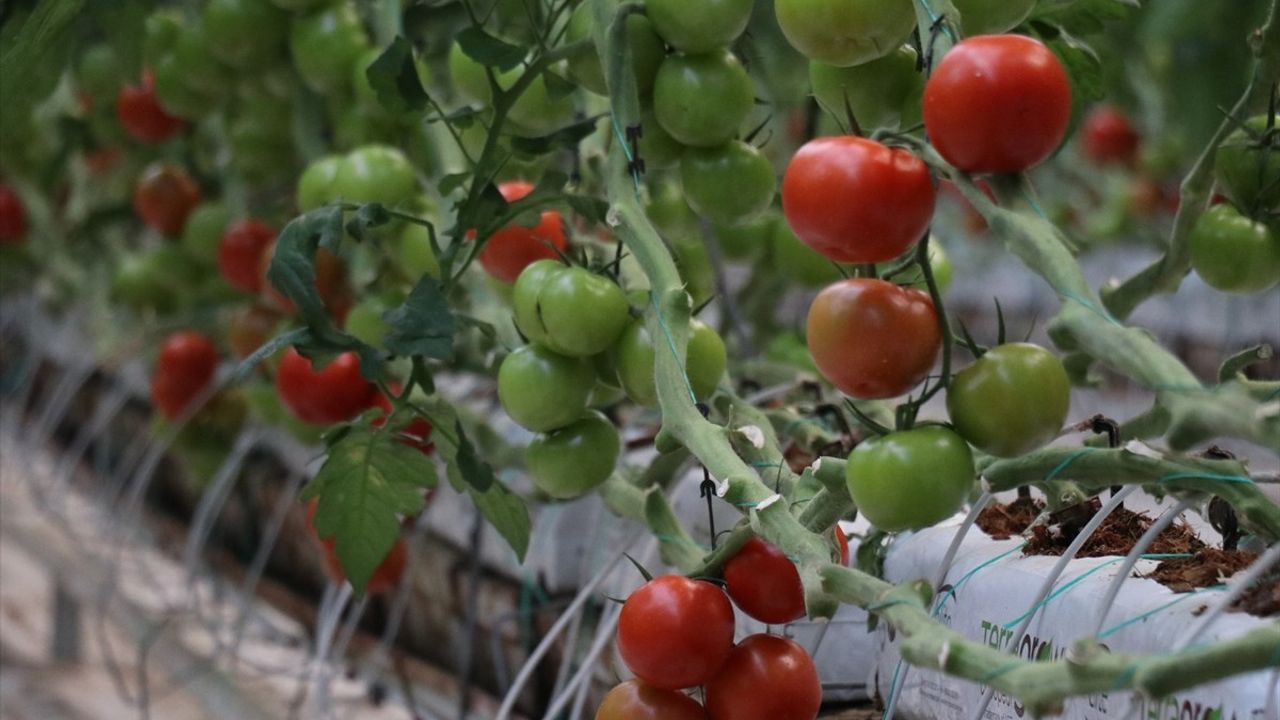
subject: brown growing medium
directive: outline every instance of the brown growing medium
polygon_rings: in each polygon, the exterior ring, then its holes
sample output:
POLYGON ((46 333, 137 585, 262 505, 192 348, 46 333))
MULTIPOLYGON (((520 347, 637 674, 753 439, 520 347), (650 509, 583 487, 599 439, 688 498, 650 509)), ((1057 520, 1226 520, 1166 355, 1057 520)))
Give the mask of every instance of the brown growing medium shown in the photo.
POLYGON ((1037 499, 1021 497, 1008 504, 995 504, 983 509, 976 520, 977 526, 993 539, 1004 540, 1024 532, 1045 508, 1044 502, 1037 499))
MULTIPOLYGON (((1131 550, 1138 539, 1151 525, 1152 519, 1144 513, 1136 513, 1122 507, 1112 512, 1082 546, 1076 557, 1096 557, 1126 554, 1131 550)), ((1061 526, 1049 525, 1038 525, 1032 528, 1032 535, 1023 549, 1024 555, 1041 555, 1060 556, 1074 539, 1077 531, 1068 531, 1061 526)), ((1192 553, 1204 547, 1203 543, 1185 523, 1174 523, 1165 529, 1144 552, 1153 554, 1192 553)))
MULTIPOLYGON (((1162 561, 1148 577, 1179 593, 1220 584, 1228 578, 1252 564, 1258 558, 1255 553, 1240 551, 1227 551, 1214 548, 1202 548, 1189 558, 1175 558, 1162 561)), ((1245 612, 1262 617, 1280 615, 1280 571, 1274 571, 1244 592, 1232 606, 1232 610, 1245 612)))

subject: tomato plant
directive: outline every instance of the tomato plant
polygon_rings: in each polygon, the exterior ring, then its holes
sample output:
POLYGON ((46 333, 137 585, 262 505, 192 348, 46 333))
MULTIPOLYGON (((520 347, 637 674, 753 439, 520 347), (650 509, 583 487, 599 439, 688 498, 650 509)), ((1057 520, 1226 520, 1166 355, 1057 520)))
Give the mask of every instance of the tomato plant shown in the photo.
POLYGON ((515 282, 513 306, 516 325, 527 338, 560 354, 577 357, 591 356, 609 349, 615 342, 630 319, 626 297, 615 282, 580 267, 568 267, 555 260, 539 260, 526 267, 515 282))
POLYGON ((621 452, 621 444, 618 431, 605 416, 595 411, 588 411, 579 420, 534 439, 527 448, 526 459, 531 479, 540 490, 555 499, 572 499, 588 493, 606 480, 613 471, 621 452))
POLYGON ((1251 118, 1228 136, 1218 148, 1215 157, 1215 173, 1223 193, 1239 210, 1253 218, 1280 212, 1280 130, 1276 129, 1275 122, 1264 115, 1251 118))
POLYGON ((754 90, 751 80, 742 64, 728 49, 696 55, 677 54, 669 55, 660 66, 654 84, 654 109, 657 122, 676 140, 686 145, 702 147, 713 147, 721 145, 736 137, 739 129, 750 113, 754 98, 754 90))
POLYGON ((890 260, 902 254, 924 235, 932 218, 937 195, 928 169, 920 159, 905 149, 891 148, 872 140, 853 136, 840 136, 813 139, 798 150, 787 167, 782 184, 782 203, 787 222, 799 238, 818 252, 836 262, 869 263, 890 260))
POLYGON ((973 363, 953 376, 947 388, 947 404, 949 416, 958 433, 979 450, 1000 457, 1016 457, 1044 445, 1055 438, 1064 425, 1069 407, 1069 379, 1061 361, 1049 351, 1030 343, 1009 343, 992 348, 973 363))
POLYGON ((843 67, 858 65, 878 58, 901 46, 909 37, 915 25, 915 15, 911 0, 887 0, 848 2, 837 0, 781 0, 774 5, 778 23, 788 42, 807 57, 832 65, 843 67))
POLYGON ((325 425, 345 421, 364 411, 376 402, 375 390, 360 373, 358 356, 353 352, 341 353, 326 366, 317 369, 314 364, 291 346, 281 357, 276 370, 275 385, 280 398, 296 418, 312 424, 325 425))
MULTIPOLYGON (((662 39, 657 35, 650 17, 633 13, 627 19, 628 40, 632 54, 632 68, 639 93, 645 94, 651 92, 659 66, 667 53, 662 39)), ((569 76, 587 90, 600 95, 605 95, 607 90, 604 74, 598 53, 593 46, 569 58, 568 68, 569 76)), ((572 13, 566 33, 567 43, 589 39, 592 30, 591 3, 582 3, 572 13)))
POLYGON ((180 133, 185 125, 185 121, 168 113, 157 100, 155 86, 155 75, 147 70, 143 74, 140 85, 131 85, 121 88, 116 100, 116 113, 121 125, 132 138, 142 143, 160 143, 180 133))
POLYGON ((667 43, 680 52, 693 54, 710 52, 727 46, 745 31, 754 4, 749 0, 713 0, 695 4, 674 0, 650 0, 646 5, 647 14, 657 32, 667 43))
POLYGON ((1027 19, 1035 7, 1035 0, 953 0, 953 4, 960 14, 962 27, 966 35, 971 36, 996 34, 1010 31, 1027 19))
POLYGON ((605 697, 595 714, 595 720, 706 720, 707 716, 702 706, 688 696, 678 691, 655 688, 635 680, 630 680, 615 686, 605 697))
POLYGON ((210 44, 210 48, 219 60, 235 67, 247 68, 276 60, 283 52, 288 31, 288 15, 266 0, 210 0, 205 6, 202 16, 203 25, 210 44))
POLYGON ((917 68, 918 54, 909 46, 903 46, 880 58, 850 67, 838 67, 815 60, 809 62, 809 78, 815 98, 828 113, 837 118, 846 119, 846 105, 861 128, 868 132, 877 128, 909 127, 920 122, 920 99, 925 77, 917 68))
POLYGON ((294 17, 290 31, 289 46, 295 67, 305 82, 317 92, 342 94, 349 90, 352 66, 370 45, 354 4, 341 0, 319 8, 309 14, 294 17))
POLYGON ((1071 117, 1071 88, 1065 68, 1051 50, 1037 39, 1019 35, 974 36, 959 43, 944 56, 925 85, 923 107, 925 126, 932 144, 943 157, 961 171, 973 173, 1017 173, 1041 163, 1061 144, 1071 117))
POLYGON ((27 230, 27 222, 25 205, 13 188, 5 184, 0 184, 0 245, 11 245, 21 243, 25 238, 27 230))
POLYGON ((1081 130, 1082 149, 1086 158, 1099 165, 1111 163, 1132 166, 1137 160, 1140 147, 1141 137, 1126 114, 1113 105, 1100 105, 1091 109, 1084 119, 1081 130))
MULTIPOLYGON (((404 538, 397 538, 386 556, 373 572, 365 587, 366 593, 375 594, 392 589, 399 585, 408 563, 408 546, 404 538)), ((331 581, 335 583, 345 583, 347 579, 338 557, 336 547, 337 541, 336 537, 320 537, 314 523, 314 518, 318 508, 318 499, 314 498, 307 504, 307 520, 308 528, 321 549, 324 567, 331 581)))
MULTIPOLYGON (((393 428, 399 434, 401 443, 428 455, 434 452, 434 444, 430 439, 434 428, 430 421, 423 417, 414 417, 409 421, 393 428)), ((392 413, 393 407, 389 399, 380 392, 375 392, 373 406, 382 410, 383 415, 372 419, 371 424, 375 427, 381 427, 386 424, 388 415, 392 413)), ((402 388, 398 384, 391 387, 392 392, 400 392, 402 388)))
POLYGON ((747 222, 768 210, 778 186, 773 167, 767 157, 752 145, 734 140, 722 146, 711 148, 689 148, 680 161, 680 176, 689 206, 704 217, 714 222, 725 223, 747 222))
POLYGON ((785 624, 803 617, 805 610, 804 593, 798 572, 793 562, 777 547, 757 537, 753 537, 731 558, 726 562, 723 570, 727 593, 739 609, 754 619, 767 624, 785 624))
POLYGON ((617 641, 619 653, 629 669, 642 681, 657 688, 676 690, 705 684, 715 676, 733 649, 734 615, 728 597, 713 584, 680 576, 667 575, 654 578, 632 593, 625 602, 619 620, 617 641))
POLYGON ((928 294, 919 290, 901 287, 881 280, 856 278, 841 281, 827 287, 814 300, 809 309, 806 334, 810 351, 822 375, 844 393, 858 399, 890 398, 902 395, 920 383, 932 367, 942 343, 935 308, 928 294))
MULTIPOLYGON (((506 283, 514 283, 526 266, 540 259, 553 259, 568 246, 559 211, 547 210, 542 212, 538 223, 532 227, 526 227, 517 222, 500 229, 488 238, 479 256, 480 265, 491 276, 506 283)), ((532 192, 534 186, 521 180, 499 184, 499 190, 508 202, 514 202, 532 192)))
POLYGON ((822 690, 817 670, 810 655, 793 640, 775 635, 757 634, 745 638, 735 646, 720 670, 706 685, 706 706, 710 720, 815 720, 822 701, 822 690))
POLYGON ((263 290, 263 280, 261 269, 264 259, 274 245, 276 234, 274 230, 263 222, 255 219, 246 219, 229 224, 223 233, 218 245, 217 262, 220 274, 229 285, 246 293, 257 294, 263 290))
POLYGON ((595 380, 594 368, 583 359, 566 357, 535 344, 530 344, 517 349, 504 359, 498 372, 498 394, 503 407, 516 423, 534 432, 547 432, 567 426, 579 419, 585 411, 595 380))
POLYGON ((152 380, 151 397, 153 406, 166 418, 172 420, 180 416, 209 385, 213 381, 218 363, 217 349, 210 338, 194 331, 180 331, 167 336, 161 346, 152 380))
POLYGON ((955 432, 942 426, 925 426, 863 441, 854 448, 846 465, 847 481, 850 493, 860 513, 879 529, 893 531, 924 528, 936 524, 957 512, 974 487, 974 463, 969 445, 955 432))
POLYGON ((201 200, 201 190, 188 172, 181 166, 157 163, 147 167, 139 177, 135 186, 133 201, 134 211, 147 226, 165 235, 178 237, 185 227, 188 216, 201 200))
POLYGON ((1264 223, 1249 219, 1230 205, 1223 204, 1210 208, 1198 220, 1190 236, 1191 263, 1197 274, 1210 286, 1226 292, 1253 293, 1264 291, 1280 282, 1280 236, 1264 223))
MULTIPOLYGON (((636 319, 624 330, 613 351, 618 378, 628 397, 638 404, 649 407, 658 407, 658 394, 654 376, 655 346, 643 319, 636 319)), ((705 400, 714 393, 727 365, 727 352, 723 341, 714 330, 702 322, 695 320, 690 323, 690 332, 686 362, 686 374, 693 393, 699 400, 705 400)), ((662 351, 667 351, 664 344, 662 351)))

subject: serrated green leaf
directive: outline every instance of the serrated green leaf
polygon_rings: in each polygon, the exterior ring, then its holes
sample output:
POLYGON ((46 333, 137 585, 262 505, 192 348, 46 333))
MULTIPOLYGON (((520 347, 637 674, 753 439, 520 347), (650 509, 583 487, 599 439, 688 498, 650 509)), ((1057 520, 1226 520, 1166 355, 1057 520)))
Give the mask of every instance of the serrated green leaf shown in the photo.
POLYGON ((496 482, 484 493, 469 489, 469 494, 479 511, 507 542, 515 553, 519 561, 523 562, 528 549, 532 526, 527 506, 523 499, 512 492, 499 482, 496 482))
POLYGON ((481 64, 492 67, 499 71, 506 71, 516 67, 528 55, 525 49, 499 39, 489 34, 479 27, 473 25, 460 32, 457 37, 457 41, 464 54, 481 64))
POLYGON ((336 330, 328 316, 316 286, 314 257, 319 246, 336 251, 342 235, 342 209, 337 206, 326 206, 311 211, 291 221, 279 235, 267 275, 268 281, 295 305, 299 314, 310 327, 317 331, 317 338, 324 339, 328 334, 327 330, 336 330))
POLYGON ((497 481, 492 468, 478 457, 475 448, 467 437, 460 421, 456 421, 455 425, 458 441, 455 456, 455 460, 462 479, 470 489, 480 492, 487 492, 497 481))
POLYGON ((336 554, 344 573, 358 593, 362 593, 373 573, 391 549, 400 533, 400 515, 418 513, 425 504, 421 489, 434 487, 438 481, 433 462, 420 452, 397 441, 392 433, 365 429, 352 431, 331 447, 327 458, 314 480, 303 490, 302 499, 320 498, 313 523, 321 539, 334 538, 336 554))
POLYGON ((438 182, 438 190, 442 196, 447 196, 456 190, 462 188, 471 176, 471 172, 462 172, 446 175, 438 182))
POLYGON ((398 36, 366 70, 366 76, 380 103, 386 109, 395 113, 425 110, 429 104, 429 98, 419 76, 411 45, 403 36, 398 36))
POLYGON ((597 116, 574 123, 547 135, 533 138, 515 137, 511 138, 511 145, 513 149, 519 152, 531 155, 542 155, 557 149, 568 149, 576 147, 583 139, 594 133, 601 118, 597 116))
POLYGON ((1073 105, 1077 108, 1101 99, 1105 97, 1106 91, 1103 79, 1102 65, 1100 59, 1091 46, 1064 30, 1058 37, 1048 42, 1050 48, 1063 63, 1071 83, 1073 105))
POLYGON ((1101 32, 1105 27, 1105 23, 1123 19, 1140 7, 1138 0, 1050 0, 1038 4, 1029 19, 1033 22, 1042 22, 1063 28, 1067 32, 1078 35, 1087 35, 1101 32))
POLYGON ((423 356, 444 360, 450 357, 457 323, 437 280, 430 276, 424 276, 413 289, 403 305, 387 312, 382 316, 389 326, 384 341, 388 351, 403 356, 423 356))
POLYGON ((392 216, 383 205, 376 203, 370 203, 358 208, 347 222, 345 228, 348 234, 358 241, 362 242, 367 239, 369 230, 385 225, 391 221, 392 216))

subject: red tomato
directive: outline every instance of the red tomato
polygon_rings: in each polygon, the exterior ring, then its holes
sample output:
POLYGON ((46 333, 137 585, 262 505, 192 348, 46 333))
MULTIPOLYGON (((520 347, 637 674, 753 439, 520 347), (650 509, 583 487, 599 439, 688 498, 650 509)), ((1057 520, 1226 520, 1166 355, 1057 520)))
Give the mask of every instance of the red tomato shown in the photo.
POLYGON ((244 292, 255 294, 261 292, 263 284, 261 269, 264 257, 272 247, 277 233, 263 222, 253 219, 246 219, 232 223, 227 227, 219 242, 217 260, 220 273, 229 285, 244 292))
POLYGON ((321 370, 315 370, 311 362, 291 347, 283 355, 277 369, 275 383, 280 398, 295 416, 308 423, 324 425, 345 421, 367 409, 374 403, 374 389, 360 374, 358 356, 353 352, 344 352, 321 370))
MULTIPOLYGON (((391 589, 398 585, 404 573, 408 558, 407 542, 402 538, 397 538, 388 554, 375 570, 367 583, 366 592, 372 594, 391 589)), ((307 504, 307 520, 309 529, 321 548, 326 572, 334 583, 346 583, 346 578, 336 552, 336 537, 320 538, 314 524, 314 519, 318 506, 318 498, 313 498, 307 504)))
POLYGON ((733 609, 726 595, 716 585, 679 576, 669 575, 653 579, 634 592, 627 600, 621 613, 617 639, 619 652, 629 669, 643 681, 658 688, 676 690, 703 684, 717 672, 732 648, 734 629, 733 609))
POLYGON ((705 711, 695 700, 678 691, 654 688, 635 680, 630 680, 614 687, 604 698, 596 713, 595 720, 708 720, 705 711))
POLYGON ((923 113, 927 134, 938 152, 959 170, 971 173, 1016 173, 1030 168, 1047 158, 1062 141, 1069 123, 1071 111, 1071 90, 1066 72, 1057 57, 1041 41, 1022 35, 973 36, 957 44, 945 55, 926 84, 923 99, 923 113))
POLYGON ((141 84, 122 87, 119 92, 116 103, 116 112, 121 125, 129 135, 139 142, 148 143, 158 143, 168 139, 181 131, 186 124, 182 119, 171 115, 165 111, 156 98, 154 87, 154 77, 150 70, 144 70, 141 84))
POLYGON ((161 347, 152 381, 151 392, 152 404, 162 415, 171 420, 179 416, 198 395, 213 381, 218 363, 217 349, 211 339, 200 333, 192 331, 179 331, 168 336, 161 347))
POLYGON ((836 262, 867 263, 887 261, 902 254, 924 235, 932 218, 937 194, 926 164, 907 150, 888 147, 872 140, 853 136, 840 136, 813 139, 799 149, 788 165, 782 184, 782 203, 787 222, 800 239, 819 253, 836 262))
MULTIPOLYGON (((340 324, 344 323, 347 312, 351 309, 353 302, 350 290, 346 284, 345 267, 341 259, 325 248, 319 248, 315 256, 314 263, 316 278, 316 287, 321 299, 332 317, 340 324)), ((288 315, 293 315, 298 311, 292 301, 275 289, 267 279, 267 274, 274 251, 274 245, 270 245, 262 254, 260 269, 260 286, 269 305, 288 315)))
POLYGON ((227 321, 226 333, 228 343, 234 356, 241 359, 246 358, 258 349, 270 339, 279 322, 279 316, 269 308, 255 304, 237 310, 227 321))
POLYGON ((803 648, 792 640, 775 635, 757 634, 746 638, 734 648, 718 674, 705 687, 705 703, 711 720, 814 720, 820 708, 822 691, 818 674, 811 658, 803 648))
MULTIPOLYGON (((402 436, 401 443, 417 449, 424 454, 431 454, 434 450, 434 445, 429 439, 433 428, 432 424, 423 417, 415 417, 412 421, 396 430, 402 436)), ((392 406, 388 398, 380 392, 375 393, 374 405, 382 410, 386 415, 392 412, 392 406)), ((372 419, 372 425, 379 427, 385 424, 386 420, 385 416, 372 419)), ((400 388, 393 384, 391 388, 394 392, 399 392, 400 388)))
MULTIPOLYGON (((564 234, 559 212, 552 210, 542 212, 540 221, 535 227, 529 228, 515 224, 509 225, 492 234, 486 243, 478 258, 482 268, 491 276, 506 283, 513 283, 526 266, 540 259, 554 259, 558 257, 554 248, 561 250, 567 249, 567 240, 564 234)), ((499 190, 508 202, 513 202, 529 194, 535 188, 532 184, 522 181, 512 181, 499 184, 499 190)))
POLYGON ((26 211, 21 199, 11 187, 0 183, 0 245, 7 245, 18 244, 24 240, 27 229, 26 211))
POLYGON ((1140 143, 1140 136, 1125 114, 1114 106, 1108 105, 1100 105, 1093 108, 1084 119, 1082 126, 1082 149, 1086 158, 1098 165, 1114 163, 1132 166, 1137 160, 1140 143))
POLYGON ((841 280, 825 288, 813 301, 807 318, 807 343, 816 365, 825 378, 846 394, 857 399, 877 399, 897 397, 919 384, 930 370, 941 347, 941 334, 935 309, 930 296, 924 291, 901 287, 880 279, 854 279, 841 280))
POLYGON ((181 234, 191 210, 200 203, 201 197, 200 189, 187 171, 181 166, 157 163, 146 167, 136 184, 133 201, 134 211, 147 226, 168 236, 175 237, 181 234))
POLYGON ((850 551, 848 537, 837 523, 833 529, 839 554, 839 563, 843 566, 849 565, 850 551))
POLYGON ((757 537, 753 537, 723 566, 727 593, 739 609, 754 619, 769 624, 785 624, 803 617, 805 610, 804 593, 799 574, 793 562, 777 547, 757 537))

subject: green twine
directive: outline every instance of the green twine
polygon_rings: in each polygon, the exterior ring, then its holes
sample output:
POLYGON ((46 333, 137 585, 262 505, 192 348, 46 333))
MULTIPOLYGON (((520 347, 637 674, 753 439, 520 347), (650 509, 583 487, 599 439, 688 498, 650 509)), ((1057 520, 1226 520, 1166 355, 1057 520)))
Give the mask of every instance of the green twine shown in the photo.
POLYGON ((635 167, 635 159, 632 153, 630 145, 618 123, 616 115, 610 114, 611 125, 615 135, 618 140, 628 164, 635 188, 637 198, 641 198, 641 183, 638 170, 635 167))
MULTIPOLYGON (((1122 561, 1124 557, 1117 557, 1100 564, 1082 573, 1056 589, 1021 615, 1009 621, 1003 625, 1003 629, 1010 629, 1018 623, 1035 613, 1040 609, 1088 577, 1106 567, 1122 561)), ((1191 557, 1185 553, 1173 553, 1171 554, 1146 554, 1139 556, 1143 559, 1158 559, 1191 557)))
POLYGON ((1189 597, 1204 592, 1225 590, 1227 585, 1215 585, 1181 594, 1173 600, 1121 622, 1100 633, 1096 638, 1100 640, 1105 638, 1124 628, 1141 621, 1181 602, 1189 597))
POLYGON ((1103 308, 1099 307, 1087 299, 1078 295, 1071 291, 1059 289, 1055 288, 1055 292, 1060 296, 1074 301, 1096 314, 1111 324, 1117 327, 1125 327, 1119 321, 1103 308))
MULTIPOLYGON (((679 361, 679 355, 673 339, 660 309, 656 296, 651 293, 650 297, 657 321, 662 330, 669 349, 674 357, 679 361)), ((680 367, 680 374, 684 382, 692 403, 697 405, 697 399, 688 376, 685 367, 680 367)))
POLYGON ((1043 478, 1046 483, 1051 480, 1064 470, 1077 459, 1086 454, 1093 452, 1096 448, 1084 447, 1074 452, 1065 459, 1057 466, 1053 469, 1043 478))
POLYGON ((1136 673, 1138 668, 1137 663, 1126 668, 1117 678, 1115 683, 1112 687, 1112 690, 1118 690, 1127 687, 1130 682, 1136 673))
POLYGON ((930 615, 936 617, 949 597, 954 597, 956 592, 962 586, 979 571, 1017 551, 1021 550, 1026 544, 1025 540, 1014 547, 991 558, 974 567, 948 588, 940 597, 937 604, 930 615))
POLYGON ((681 544, 685 544, 699 549, 706 552, 711 551, 708 547, 700 544, 685 536, 662 533, 655 534, 655 538, 661 542, 667 542, 681 544))
MULTIPOLYGON (((929 18, 932 25, 937 25, 939 18, 937 14, 932 8, 928 0, 919 0, 921 6, 925 11, 929 18)), ((942 25, 942 29, 953 43, 959 42, 949 22, 942 25)))
POLYGON ((1162 483, 1175 480, 1186 479, 1199 479, 1228 482, 1248 484, 1253 484, 1253 480, 1249 477, 1237 475, 1227 475, 1210 473, 1190 472, 1184 472, 1180 473, 1174 473, 1163 476, 1155 482, 1162 483))
POLYGON ((981 684, 987 684, 992 680, 1005 674, 1010 671, 1023 665, 1026 661, 1020 660, 1012 660, 984 674, 977 679, 977 682, 981 684))

